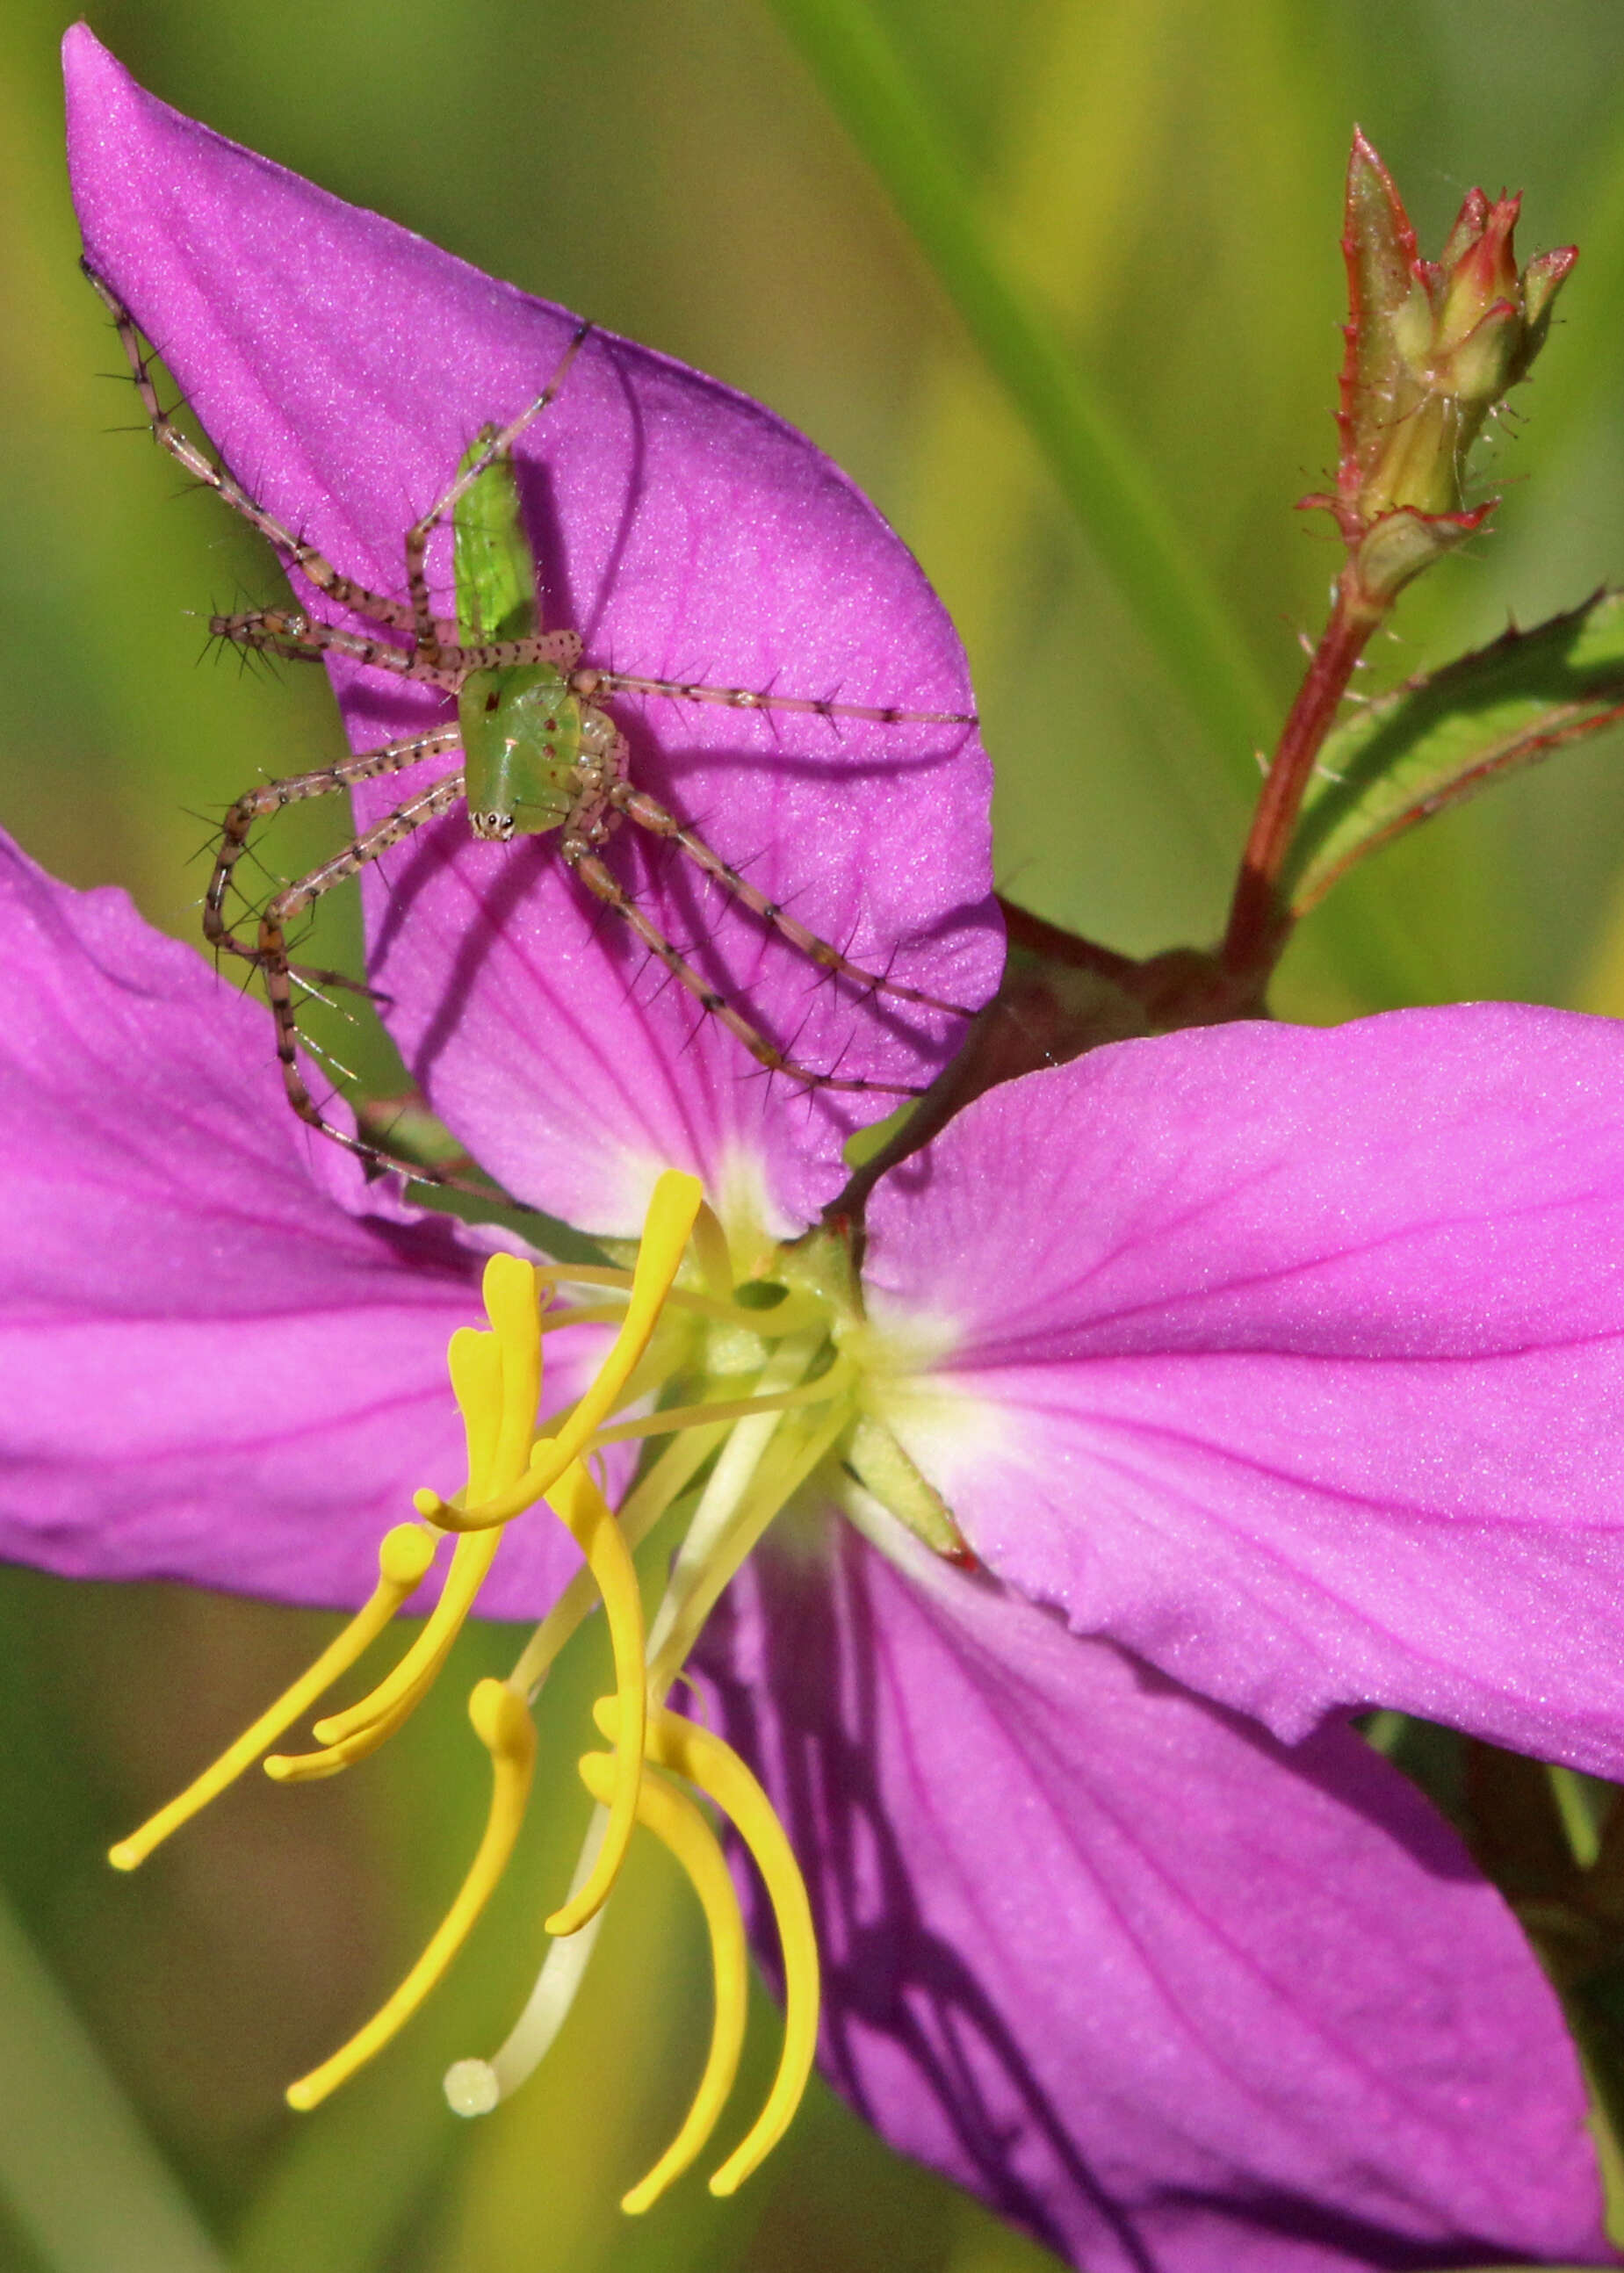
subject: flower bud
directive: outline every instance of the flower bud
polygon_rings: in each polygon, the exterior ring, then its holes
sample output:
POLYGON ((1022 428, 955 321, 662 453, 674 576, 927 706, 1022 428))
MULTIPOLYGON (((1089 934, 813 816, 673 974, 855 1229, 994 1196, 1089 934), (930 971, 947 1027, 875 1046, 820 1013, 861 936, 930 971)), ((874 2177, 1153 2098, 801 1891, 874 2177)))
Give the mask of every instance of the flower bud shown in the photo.
POLYGON ((1335 498, 1304 500, 1332 508, 1355 559, 1360 585, 1370 601, 1384 606, 1405 581, 1481 524, 1491 505, 1465 508, 1466 460, 1495 404, 1526 375, 1545 339, 1555 296, 1578 255, 1571 246, 1542 254, 1519 274, 1512 241, 1521 199, 1469 191, 1437 262, 1424 259, 1397 189, 1375 150, 1356 129, 1349 167, 1343 246, 1350 279, 1350 317, 1338 418, 1341 448, 1335 498))

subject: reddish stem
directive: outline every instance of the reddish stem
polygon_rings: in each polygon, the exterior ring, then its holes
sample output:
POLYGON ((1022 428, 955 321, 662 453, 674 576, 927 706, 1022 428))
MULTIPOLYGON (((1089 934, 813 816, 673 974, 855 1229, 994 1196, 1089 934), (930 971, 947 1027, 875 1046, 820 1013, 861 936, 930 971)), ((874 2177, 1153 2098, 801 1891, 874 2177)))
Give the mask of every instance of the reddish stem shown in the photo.
POLYGON ((1229 974, 1263 984, 1278 958, 1291 926, 1290 911, 1281 903, 1276 885, 1316 758, 1329 731, 1362 651, 1387 609, 1363 591, 1350 563, 1339 581, 1332 615, 1323 633, 1283 727, 1258 802, 1241 862, 1220 960, 1229 974))

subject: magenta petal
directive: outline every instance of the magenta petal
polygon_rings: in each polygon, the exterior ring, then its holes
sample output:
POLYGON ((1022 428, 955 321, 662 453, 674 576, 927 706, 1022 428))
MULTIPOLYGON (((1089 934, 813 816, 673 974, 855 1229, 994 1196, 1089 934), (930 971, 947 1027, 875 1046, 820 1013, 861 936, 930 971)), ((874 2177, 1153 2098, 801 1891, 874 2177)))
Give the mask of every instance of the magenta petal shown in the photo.
POLYGON ((898 1419, 912 1450, 948 1496, 974 1549, 1009 1581, 1290 1738, 1330 1708, 1373 1701, 1402 1707, 1609 1774, 1624 1771, 1624 1664, 1617 1622, 1624 1566, 1624 1035, 1615 1023, 1510 1005, 1400 1013, 1327 1031, 1241 1025, 1127 1044, 989 1094, 876 1197, 867 1272, 879 1317, 928 1316, 949 1353, 929 1376, 932 1403, 898 1419))
MULTIPOLYGON (((189 949, 150 930, 119 891, 77 893, 52 881, 0 836, 0 924, 7 947, 7 1016, 0 1024, 0 1154, 6 1161, 5 1264, 0 1294, 0 1555, 79 1577, 172 1577, 298 1602, 350 1604, 371 1590, 380 1530, 410 1516, 412 1489, 460 1483, 465 1455, 444 1361, 450 1332, 479 1320, 480 1259, 446 1219, 421 1216, 364 1183, 357 1164, 297 1123, 281 1094, 267 1016, 189 949)), ((503 1549, 487 1607, 544 1605, 577 1557, 554 1527, 525 1525, 503 1549)))
MULTIPOLYGON (((552 374, 575 320, 214 136, 144 94, 82 26, 66 41, 71 175, 88 255, 157 341, 209 433, 261 499, 354 576, 402 592, 404 526, 443 490, 478 425, 515 415, 552 374)), ((440 1113, 509 1189, 582 1225, 626 1232, 659 1165, 682 1165, 722 1182, 741 1154, 765 1157, 782 1227, 804 1223, 842 1179, 838 1145, 849 1127, 891 1108, 888 1097, 802 1091, 763 1072, 562 870, 553 842, 476 846, 455 814, 367 880, 373 973, 396 1001, 393 1030, 440 1113)), ((953 630, 907 551, 836 467, 780 420, 701 375, 605 332, 591 334, 557 401, 523 445, 551 619, 582 630, 590 661, 649 675, 942 711, 970 708, 967 673, 953 630)), ((638 778, 778 903, 858 960, 953 1002, 980 1003, 996 984, 1002 948, 989 889, 989 765, 970 729, 846 724, 618 699, 638 778)), ((683 859, 624 827, 612 860, 657 925, 780 1044, 814 1069, 907 1084, 928 1078, 961 1031, 959 1019, 859 1001, 742 916, 683 859)), ((367 747, 447 716, 444 703, 375 672, 337 675, 352 741, 367 747)), ((364 821, 391 808, 414 777, 397 776, 356 797, 364 821)), ((443 592, 449 563, 438 548, 431 564, 443 592)))
POLYGON ((826 1969, 825 2073, 891 2142, 958 2179, 1090 2273, 1339 2273, 1545 2258, 1607 2260, 1581 2078, 1554 1998, 1505 1907, 1417 1793, 1346 1729, 1330 1727, 1292 1752, 1101 1645, 1071 1637, 1030 1606, 935 1564, 917 1587, 847 1533, 827 1565, 758 1557, 730 1645, 712 1646, 711 1676, 727 1734, 764 1775, 810 1880, 826 1969))

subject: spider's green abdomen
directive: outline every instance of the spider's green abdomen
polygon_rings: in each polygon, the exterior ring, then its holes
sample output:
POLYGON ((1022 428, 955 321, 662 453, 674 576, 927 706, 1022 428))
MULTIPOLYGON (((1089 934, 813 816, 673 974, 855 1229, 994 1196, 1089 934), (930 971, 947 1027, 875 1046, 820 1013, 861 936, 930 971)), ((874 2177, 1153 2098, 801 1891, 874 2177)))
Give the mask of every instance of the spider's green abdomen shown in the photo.
POLYGON ((582 736, 582 706, 556 665, 542 664, 472 671, 458 692, 459 723, 465 762, 465 793, 470 828, 476 837, 506 839, 516 835, 545 833, 563 825, 575 798, 582 736))

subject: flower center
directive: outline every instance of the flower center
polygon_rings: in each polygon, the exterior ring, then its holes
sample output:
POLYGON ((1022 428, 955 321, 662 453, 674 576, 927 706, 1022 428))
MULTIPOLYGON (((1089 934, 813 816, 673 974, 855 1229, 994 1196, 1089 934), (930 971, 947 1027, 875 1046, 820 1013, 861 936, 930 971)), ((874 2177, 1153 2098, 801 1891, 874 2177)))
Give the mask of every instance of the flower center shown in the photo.
POLYGON ((591 1609, 602 1603, 613 1651, 615 1691, 594 1708, 607 1750, 588 1752, 578 1767, 596 1807, 568 1898, 545 1922, 553 1943, 518 2024, 492 2059, 459 2061, 445 2079, 453 2108, 483 2113, 525 2079, 549 2048, 571 2004, 635 1828, 666 1845, 690 1879, 709 1926, 716 1995, 711 2044, 695 2101, 675 2140, 622 2204, 642 2211, 703 2152, 732 2089, 742 2046, 748 1996, 745 1932, 738 1900, 708 1809, 727 1819, 755 1861, 778 1924, 786 1980, 786 2025, 778 2072, 757 2121, 709 2181, 714 2194, 731 2194, 784 2134, 809 2076, 817 2029, 820 1968, 806 1888, 783 1828, 753 1774, 721 1739, 669 1710, 666 1701, 717 1600, 777 1514, 831 1452, 873 1496, 948 1554, 962 1545, 945 1509, 881 1424, 861 1409, 863 1336, 842 1251, 815 1241, 774 1257, 775 1277, 737 1283, 726 1237, 693 1178, 670 1171, 658 1179, 632 1268, 535 1264, 500 1253, 486 1264, 483 1292, 490 1328, 454 1332, 447 1362, 467 1439, 466 1483, 454 1497, 417 1492, 418 1523, 396 1526, 381 1541, 373 1595, 306 1673, 184 1792, 110 1851, 116 1866, 130 1870, 252 1764, 359 1659, 428 1574, 444 1535, 455 1541, 437 1603, 418 1636, 363 1699, 314 1723, 316 1750, 265 1757, 266 1772, 286 1783, 330 1776, 376 1750, 425 1697, 476 1602, 508 1527, 544 1504, 579 1545, 585 1564, 536 1630, 508 1679, 479 1682, 469 1714, 492 1766, 487 1826, 462 1887, 416 1964, 369 2023, 287 2093, 295 2108, 312 2108, 393 2037, 441 1977, 483 1909, 514 1849, 529 1795, 536 1744, 530 1707, 559 1651, 591 1609), (615 1326, 608 1353, 574 1407, 539 1422, 544 1347, 551 1333, 579 1325, 615 1326), (646 1631, 633 1554, 658 1521, 680 1504, 688 1522, 658 1609, 646 1631), (617 1442, 665 1438, 615 1514, 592 1471, 597 1455, 617 1442))

